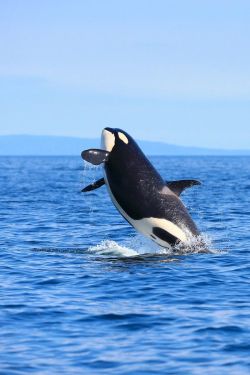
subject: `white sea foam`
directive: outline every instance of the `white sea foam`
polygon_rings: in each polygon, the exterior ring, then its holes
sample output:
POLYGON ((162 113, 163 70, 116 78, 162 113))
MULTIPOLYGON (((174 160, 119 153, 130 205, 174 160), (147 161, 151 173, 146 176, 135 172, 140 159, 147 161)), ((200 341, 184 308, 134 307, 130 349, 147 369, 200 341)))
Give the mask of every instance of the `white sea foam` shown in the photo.
POLYGON ((93 246, 89 247, 88 251, 94 253, 102 255, 107 255, 122 256, 126 257, 135 256, 139 254, 134 250, 123 245, 119 245, 117 242, 110 240, 105 240, 100 243, 100 244, 93 246))
POLYGON ((203 234, 197 237, 190 237, 186 243, 182 243, 175 246, 169 249, 158 246, 157 244, 144 236, 138 235, 131 237, 122 243, 120 244, 115 241, 109 240, 105 240, 95 246, 91 246, 88 250, 89 252, 94 253, 101 255, 111 255, 115 256, 128 257, 150 254, 180 255, 196 254, 199 253, 217 253, 218 251, 213 248, 211 239, 203 234))

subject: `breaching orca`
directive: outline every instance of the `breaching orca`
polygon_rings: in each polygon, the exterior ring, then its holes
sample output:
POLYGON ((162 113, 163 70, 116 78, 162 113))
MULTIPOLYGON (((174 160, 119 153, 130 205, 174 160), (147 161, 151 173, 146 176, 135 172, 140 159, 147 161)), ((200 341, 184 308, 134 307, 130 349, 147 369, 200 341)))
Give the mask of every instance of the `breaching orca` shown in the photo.
POLYGON ((184 180, 165 182, 150 162, 130 135, 120 129, 105 128, 102 132, 102 149, 90 149, 83 151, 81 155, 84 160, 96 165, 103 163, 104 167, 104 177, 88 186, 83 189, 84 193, 98 188, 105 184, 115 206, 124 218, 137 230, 154 241, 159 245, 163 247, 169 247, 180 242, 186 242, 190 235, 199 235, 199 231, 179 197, 183 190, 194 185, 200 185, 200 182, 196 180, 184 180))

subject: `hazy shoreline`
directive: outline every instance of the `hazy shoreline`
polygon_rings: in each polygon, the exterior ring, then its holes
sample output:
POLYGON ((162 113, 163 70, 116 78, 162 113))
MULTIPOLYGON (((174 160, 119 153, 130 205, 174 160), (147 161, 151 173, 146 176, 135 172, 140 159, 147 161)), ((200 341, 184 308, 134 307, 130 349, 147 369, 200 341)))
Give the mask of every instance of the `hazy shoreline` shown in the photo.
MULTIPOLYGON (((17 135, 2 135, 0 138, 0 156, 56 156, 60 155, 65 156, 78 156, 83 149, 100 147, 100 140, 96 138, 84 138, 60 136, 49 136, 17 135)), ((226 149, 217 149, 198 147, 194 147, 175 145, 162 142, 158 142, 138 140, 138 143, 145 153, 149 155, 174 156, 226 156, 246 156, 250 155, 250 150, 226 149)))

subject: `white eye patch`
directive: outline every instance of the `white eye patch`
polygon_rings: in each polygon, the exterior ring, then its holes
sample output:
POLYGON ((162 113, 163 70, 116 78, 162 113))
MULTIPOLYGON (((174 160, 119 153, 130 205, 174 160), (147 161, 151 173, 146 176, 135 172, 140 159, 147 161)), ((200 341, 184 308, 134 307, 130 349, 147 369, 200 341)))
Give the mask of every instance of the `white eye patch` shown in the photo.
POLYGON ((121 140, 125 143, 128 144, 129 140, 128 142, 128 138, 123 134, 124 133, 118 132, 118 135, 121 140))

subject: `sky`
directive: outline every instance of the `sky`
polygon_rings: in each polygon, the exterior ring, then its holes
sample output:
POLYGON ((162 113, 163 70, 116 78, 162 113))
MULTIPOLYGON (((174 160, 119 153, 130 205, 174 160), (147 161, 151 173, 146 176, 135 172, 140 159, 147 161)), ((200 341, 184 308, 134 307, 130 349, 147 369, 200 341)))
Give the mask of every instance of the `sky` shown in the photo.
POLYGON ((45 0, 41 1, 25 0, 0 1, 0 135, 12 134, 55 135, 86 137, 99 137, 102 129, 107 126, 124 129, 137 139, 158 141, 187 146, 250 149, 250 0, 128 0, 124 1, 98 0, 45 0))

